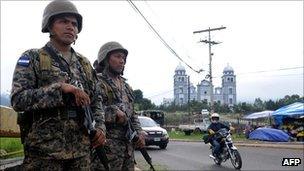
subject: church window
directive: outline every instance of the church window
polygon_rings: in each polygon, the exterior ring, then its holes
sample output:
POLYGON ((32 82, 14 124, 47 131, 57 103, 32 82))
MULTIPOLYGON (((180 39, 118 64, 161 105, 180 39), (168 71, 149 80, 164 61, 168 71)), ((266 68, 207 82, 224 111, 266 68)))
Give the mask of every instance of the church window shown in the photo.
POLYGON ((231 79, 228 77, 227 80, 228 81, 231 79))
POLYGON ((231 82, 233 82, 233 78, 231 78, 231 82))
POLYGON ((229 104, 232 104, 232 98, 229 98, 229 104))
POLYGON ((207 94, 207 91, 204 91, 204 94, 207 94))
POLYGON ((233 89, 231 88, 229 88, 229 94, 233 94, 233 89))
POLYGON ((180 93, 183 93, 183 88, 180 88, 180 93))
POLYGON ((184 82, 184 77, 183 78, 182 76, 181 81, 184 82))

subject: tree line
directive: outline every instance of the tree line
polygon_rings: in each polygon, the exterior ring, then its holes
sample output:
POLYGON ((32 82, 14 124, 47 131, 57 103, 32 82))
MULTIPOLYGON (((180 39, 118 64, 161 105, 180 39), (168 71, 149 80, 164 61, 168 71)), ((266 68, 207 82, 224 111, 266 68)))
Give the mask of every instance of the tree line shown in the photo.
MULTIPOLYGON (((254 103, 241 102, 231 107, 227 105, 223 104, 219 104, 218 102, 214 102, 214 111, 218 113, 242 113, 246 114, 254 112, 257 112, 265 110, 276 110, 281 107, 291 104, 295 102, 304 102, 304 96, 300 97, 299 95, 295 94, 293 95, 287 95, 281 99, 275 100, 268 100, 264 101, 259 98, 255 98, 254 103)), ((210 105, 206 102, 192 101, 188 104, 182 105, 178 105, 172 102, 168 105, 162 104, 158 106, 153 103, 148 99, 143 97, 143 92, 139 89, 133 91, 134 97, 134 106, 137 111, 150 109, 161 110, 168 112, 173 112, 178 111, 187 112, 190 110, 191 113, 199 113, 202 109, 206 109, 210 111, 210 105)), ((10 100, 8 95, 1 94, 1 105, 10 106, 10 100)))
MULTIPOLYGON (((295 102, 304 102, 304 96, 300 97, 299 95, 296 94, 292 95, 287 95, 280 99, 276 100, 266 100, 264 101, 259 98, 256 98, 253 103, 241 102, 231 107, 225 104, 221 104, 217 102, 214 102, 214 111, 218 113, 244 113, 244 114, 266 110, 276 110, 284 106, 291 104, 295 102)), ((148 99, 143 97, 143 92, 140 89, 134 90, 135 104, 135 110, 144 110, 151 109, 162 110, 168 112, 182 111, 184 112, 199 113, 202 109, 206 109, 210 111, 210 106, 207 102, 191 101, 187 104, 182 105, 178 105, 172 102, 168 105, 162 104, 158 106, 153 103, 148 99)))

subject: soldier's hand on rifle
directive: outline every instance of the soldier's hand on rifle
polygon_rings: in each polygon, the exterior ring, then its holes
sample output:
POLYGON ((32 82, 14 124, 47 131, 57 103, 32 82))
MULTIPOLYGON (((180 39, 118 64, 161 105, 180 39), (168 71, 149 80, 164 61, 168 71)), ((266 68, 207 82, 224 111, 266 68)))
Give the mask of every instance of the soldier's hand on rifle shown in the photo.
POLYGON ((105 133, 101 130, 97 128, 96 131, 96 133, 94 137, 91 141, 91 144, 93 148, 94 148, 105 145, 106 140, 105 133))
POLYGON ((127 117, 125 113, 119 109, 118 109, 116 113, 116 122, 119 124, 125 124, 126 123, 128 118, 127 117))
POLYGON ((82 90, 70 84, 65 83, 61 83, 61 89, 63 93, 72 93, 75 97, 75 102, 77 106, 85 106, 90 104, 90 99, 87 93, 86 93, 82 90))
POLYGON ((144 131, 142 131, 138 133, 138 136, 139 138, 137 142, 135 142, 135 146, 139 148, 143 148, 145 145, 145 136, 148 134, 144 131))

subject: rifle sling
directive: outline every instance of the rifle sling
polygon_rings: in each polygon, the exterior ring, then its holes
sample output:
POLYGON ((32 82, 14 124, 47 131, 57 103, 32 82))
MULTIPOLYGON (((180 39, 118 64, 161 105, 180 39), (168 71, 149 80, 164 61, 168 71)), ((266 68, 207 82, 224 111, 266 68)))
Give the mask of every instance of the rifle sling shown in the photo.
MULTIPOLYGON (((71 72, 69 67, 67 63, 66 62, 64 63, 61 59, 60 61, 60 56, 58 56, 58 54, 51 48, 47 46, 44 46, 43 48, 51 57, 51 59, 52 57, 54 61, 59 64, 60 71, 61 70, 67 73, 68 73, 69 76, 71 76, 71 72)), ((72 48, 72 52, 73 54, 73 50, 72 48)))

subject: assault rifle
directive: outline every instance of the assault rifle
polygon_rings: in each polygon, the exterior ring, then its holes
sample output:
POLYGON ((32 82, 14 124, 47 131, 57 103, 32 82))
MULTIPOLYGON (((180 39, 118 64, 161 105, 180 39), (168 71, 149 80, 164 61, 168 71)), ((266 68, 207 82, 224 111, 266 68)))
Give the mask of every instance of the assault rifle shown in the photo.
MULTIPOLYGON (((127 119, 127 123, 128 129, 126 137, 129 139, 129 142, 133 142, 134 143, 138 141, 139 139, 139 137, 136 131, 133 127, 130 119, 127 119)), ((152 159, 149 155, 145 147, 141 148, 139 148, 140 151, 142 155, 146 161, 150 166, 150 168, 152 171, 156 171, 155 170, 152 164, 152 159)), ((118 105, 119 109, 121 109, 124 113, 125 111, 125 109, 123 104, 121 103, 119 104, 118 105)))
MULTIPOLYGON (((95 125, 95 121, 94 121, 92 112, 90 106, 84 106, 83 108, 85 115, 84 121, 84 125, 87 129, 89 134, 90 139, 92 140, 94 137, 96 133, 96 130, 94 126, 95 125)), ((103 146, 100 146, 95 148, 96 153, 101 162, 104 166, 106 170, 107 171, 109 171, 108 159, 107 158, 105 150, 103 146)), ((80 82, 76 81, 75 82, 76 86, 82 90, 84 90, 82 84, 80 82)))

